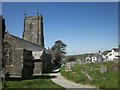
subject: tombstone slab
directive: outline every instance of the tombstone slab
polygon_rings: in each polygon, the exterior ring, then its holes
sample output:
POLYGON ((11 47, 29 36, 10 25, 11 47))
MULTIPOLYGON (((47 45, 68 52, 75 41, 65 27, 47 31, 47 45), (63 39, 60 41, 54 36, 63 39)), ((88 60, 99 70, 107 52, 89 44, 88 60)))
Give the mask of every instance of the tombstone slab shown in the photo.
POLYGON ((111 64, 111 69, 114 71, 118 71, 118 65, 114 64, 112 66, 111 64))
POLYGON ((100 69, 100 73, 107 73, 107 67, 103 66, 101 66, 100 69))

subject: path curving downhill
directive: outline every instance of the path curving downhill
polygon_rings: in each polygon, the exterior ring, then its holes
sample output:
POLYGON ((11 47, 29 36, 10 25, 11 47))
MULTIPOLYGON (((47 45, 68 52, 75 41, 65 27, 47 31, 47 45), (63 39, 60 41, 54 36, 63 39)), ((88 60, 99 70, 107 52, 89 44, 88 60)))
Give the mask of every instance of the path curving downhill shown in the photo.
POLYGON ((57 73, 55 72, 52 73, 48 74, 51 76, 56 76, 56 77, 51 79, 53 82, 67 89, 68 90, 70 89, 71 90, 71 88, 82 88, 79 90, 82 90, 84 88, 89 88, 89 90, 99 90, 94 87, 82 85, 75 83, 66 79, 58 72, 57 73))

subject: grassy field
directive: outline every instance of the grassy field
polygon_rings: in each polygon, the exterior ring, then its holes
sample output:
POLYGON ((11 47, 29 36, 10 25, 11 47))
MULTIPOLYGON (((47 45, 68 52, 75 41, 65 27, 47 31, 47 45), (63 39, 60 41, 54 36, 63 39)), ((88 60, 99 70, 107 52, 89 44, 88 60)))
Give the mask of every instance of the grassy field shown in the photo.
POLYGON ((87 85, 91 85, 101 88, 118 88, 118 71, 115 71, 111 69, 111 65, 113 64, 117 65, 117 63, 111 62, 106 62, 102 63, 98 63, 100 64, 95 63, 87 64, 83 64, 79 65, 77 64, 72 67, 72 71, 67 71, 66 72, 65 67, 64 65, 61 69, 61 74, 66 78, 69 80, 73 81, 74 82, 87 85), (108 72, 106 73, 100 73, 99 69, 100 67, 101 66, 106 66, 108 70, 108 72), (93 81, 90 81, 87 76, 83 73, 80 71, 86 71, 89 76, 92 77, 93 81), (91 69, 92 66, 92 71, 91 69))
POLYGON ((55 78, 47 75, 43 75, 41 76, 37 76, 31 79, 25 80, 24 80, 13 78, 7 81, 6 82, 6 87, 2 90, 10 90, 8 89, 13 90, 18 90, 22 88, 26 90, 26 89, 33 90, 40 89, 41 90, 45 89, 56 90, 54 89, 62 90, 66 90, 64 88, 54 83, 49 79, 51 78, 55 78))
POLYGON ((0 90, 2 89, 2 81, 0 81, 0 90))

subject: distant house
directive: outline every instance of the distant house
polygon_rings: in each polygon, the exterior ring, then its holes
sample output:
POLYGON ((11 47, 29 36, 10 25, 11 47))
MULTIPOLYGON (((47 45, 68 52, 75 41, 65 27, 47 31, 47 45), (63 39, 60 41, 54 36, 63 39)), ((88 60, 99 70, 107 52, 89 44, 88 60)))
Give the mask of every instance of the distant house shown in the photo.
POLYGON ((119 54, 120 47, 119 45, 119 48, 113 48, 112 50, 108 50, 101 53, 99 50, 99 53, 95 53, 92 55, 88 55, 85 59, 86 63, 97 62, 105 61, 109 61, 118 60, 119 57, 120 59, 120 52, 119 54))
POLYGON ((118 58, 120 58, 120 46, 119 44, 118 53, 118 58))
POLYGON ((91 55, 88 55, 85 59, 86 63, 91 63, 92 61, 91 62, 92 58, 91 60, 91 55))
POLYGON ((96 54, 92 56, 91 59, 92 62, 97 62, 97 58, 96 54))
POLYGON ((107 58, 105 58, 109 61, 112 61, 118 59, 118 52, 119 52, 118 48, 114 48, 107 54, 106 55, 107 58))
POLYGON ((111 53, 111 50, 107 50, 101 53, 106 56, 110 51, 111 53))
POLYGON ((106 57, 99 51, 99 53, 95 53, 92 55, 88 55, 85 59, 87 64, 88 63, 95 62, 99 62, 104 61, 106 57))
POLYGON ((100 52, 99 53, 95 53, 92 57, 92 62, 101 62, 105 60, 105 56, 100 52))

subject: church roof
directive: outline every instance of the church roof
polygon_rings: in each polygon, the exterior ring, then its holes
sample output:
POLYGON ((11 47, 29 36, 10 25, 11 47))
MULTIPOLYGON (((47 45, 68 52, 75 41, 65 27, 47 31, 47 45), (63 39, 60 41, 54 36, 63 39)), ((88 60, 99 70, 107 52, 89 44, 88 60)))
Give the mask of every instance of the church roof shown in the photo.
POLYGON ((11 33, 6 32, 5 35, 6 39, 4 40, 11 42, 15 44, 16 48, 21 48, 32 51, 41 51, 46 49, 44 47, 40 47, 40 46, 25 40, 16 36, 9 34, 11 33))

